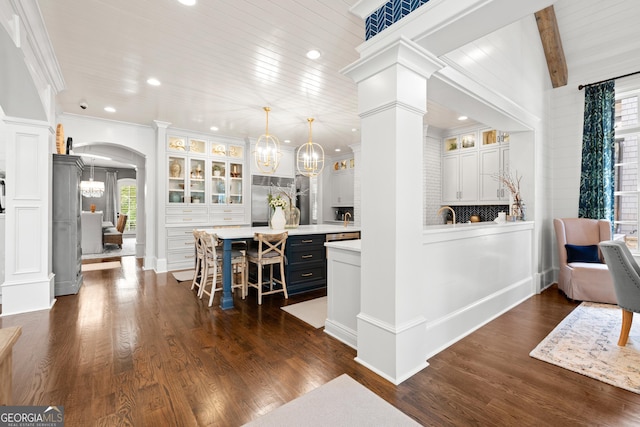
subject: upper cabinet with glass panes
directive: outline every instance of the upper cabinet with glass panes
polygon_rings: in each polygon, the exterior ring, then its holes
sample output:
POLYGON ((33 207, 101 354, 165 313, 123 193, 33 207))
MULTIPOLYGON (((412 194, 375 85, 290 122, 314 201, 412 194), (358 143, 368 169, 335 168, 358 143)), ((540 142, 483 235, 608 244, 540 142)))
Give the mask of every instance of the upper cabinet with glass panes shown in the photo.
POLYGON ((506 132, 493 129, 488 129, 480 132, 481 136, 481 147, 494 146, 500 144, 504 144, 509 142, 509 134, 506 132))
POLYGON ((460 150, 466 150, 476 148, 477 132, 469 132, 462 134, 458 135, 444 138, 443 143, 443 150, 444 154, 456 152, 460 150))
POLYGON ((169 136, 167 140, 168 143, 167 147, 168 151, 179 152, 187 152, 193 154, 200 154, 205 155, 207 150, 207 143, 205 140, 189 138, 180 136, 169 136))
POLYGON ((217 142, 214 141, 211 146, 211 150, 210 154, 216 157, 227 157, 231 159, 244 159, 244 147, 242 146, 217 142))

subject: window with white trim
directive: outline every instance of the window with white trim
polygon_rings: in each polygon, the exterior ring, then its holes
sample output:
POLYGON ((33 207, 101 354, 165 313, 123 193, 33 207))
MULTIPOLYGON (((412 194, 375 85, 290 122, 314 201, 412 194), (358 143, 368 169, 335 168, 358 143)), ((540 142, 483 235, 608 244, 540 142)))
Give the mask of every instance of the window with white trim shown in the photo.
POLYGON ((638 231, 640 227, 639 220, 640 190, 638 176, 640 130, 639 109, 638 111, 640 91, 616 94, 615 121, 615 173, 614 177, 615 183, 614 234, 624 235, 624 239, 628 247, 634 251, 638 249, 638 231))
POLYGON ((124 234, 131 234, 135 232, 137 223, 137 188, 135 179, 126 178, 118 180, 118 210, 120 213, 128 216, 124 232, 124 234))

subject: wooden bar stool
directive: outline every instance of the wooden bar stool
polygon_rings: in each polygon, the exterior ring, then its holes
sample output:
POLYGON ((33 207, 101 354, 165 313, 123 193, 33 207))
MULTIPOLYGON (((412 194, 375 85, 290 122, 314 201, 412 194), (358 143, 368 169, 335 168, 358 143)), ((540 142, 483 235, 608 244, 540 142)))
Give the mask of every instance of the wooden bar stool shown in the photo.
MULTIPOLYGON (((223 285, 222 280, 222 270, 223 258, 221 248, 221 243, 216 235, 210 234, 203 231, 200 235, 204 252, 202 275, 203 279, 199 295, 201 299, 204 294, 209 295, 209 302, 208 307, 212 306, 214 297, 216 291, 222 290, 223 285), (209 290, 206 288, 210 282, 209 290)), ((241 288, 241 295, 244 300, 247 292, 247 261, 246 254, 242 251, 233 249, 231 254, 232 274, 232 291, 237 288, 241 288), (236 281, 238 275, 240 280, 236 281)))
POLYGON ((196 258, 196 262, 193 280, 192 282, 191 289, 192 291, 197 285, 198 289, 197 295, 200 296, 202 288, 203 273, 204 263, 204 256, 205 250, 201 238, 202 232, 198 230, 194 229, 193 233, 195 244, 196 258))
POLYGON ((256 264, 257 268, 257 279, 255 283, 248 281, 248 286, 256 288, 258 292, 258 304, 261 305, 262 301, 262 296, 276 293, 283 292, 286 300, 288 298, 286 284, 284 267, 285 257, 284 253, 286 241, 288 237, 288 232, 273 234, 254 233, 254 240, 258 242, 256 247, 248 248, 247 255, 248 262, 256 264), (273 264, 280 264, 280 279, 275 278, 273 272, 273 264), (270 268, 270 274, 268 280, 263 281, 263 267, 268 265, 270 268), (274 288, 274 284, 279 284, 280 288, 274 288), (270 288, 266 292, 263 288, 267 286, 270 288))

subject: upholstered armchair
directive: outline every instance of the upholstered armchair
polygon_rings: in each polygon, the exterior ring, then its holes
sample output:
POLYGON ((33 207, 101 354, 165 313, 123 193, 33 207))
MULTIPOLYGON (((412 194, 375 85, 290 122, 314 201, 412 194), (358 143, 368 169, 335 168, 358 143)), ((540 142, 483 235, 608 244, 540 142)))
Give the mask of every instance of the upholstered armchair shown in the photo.
POLYGON ((559 267, 558 287, 569 298, 574 300, 616 304, 617 300, 611 274, 597 245, 602 241, 611 240, 611 225, 609 221, 583 218, 556 218, 554 222, 557 244, 559 267))

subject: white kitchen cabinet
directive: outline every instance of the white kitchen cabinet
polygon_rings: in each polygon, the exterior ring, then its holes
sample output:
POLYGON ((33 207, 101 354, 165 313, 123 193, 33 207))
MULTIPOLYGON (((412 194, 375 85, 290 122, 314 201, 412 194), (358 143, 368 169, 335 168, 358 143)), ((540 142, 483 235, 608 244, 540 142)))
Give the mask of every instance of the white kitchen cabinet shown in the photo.
POLYGON ((483 149, 479 151, 480 179, 480 185, 479 200, 483 202, 495 202, 506 203, 509 199, 509 192, 503 187, 505 186, 494 177, 502 171, 509 170, 509 146, 497 146, 490 149, 483 149))
POLYGON ((333 171, 331 179, 332 179, 332 190, 331 207, 350 207, 354 206, 354 176, 353 169, 345 169, 343 170, 333 171))
POLYGON ((458 152, 444 156, 442 162, 442 202, 448 204, 463 204, 477 201, 478 197, 478 152, 474 150, 458 152))

